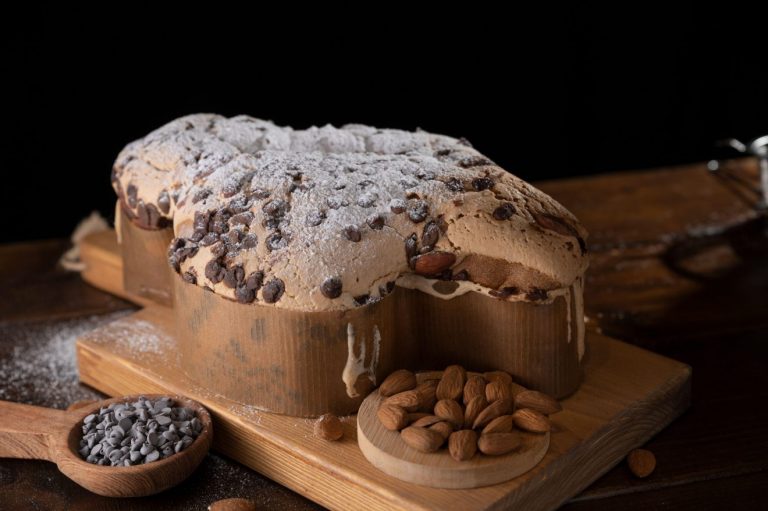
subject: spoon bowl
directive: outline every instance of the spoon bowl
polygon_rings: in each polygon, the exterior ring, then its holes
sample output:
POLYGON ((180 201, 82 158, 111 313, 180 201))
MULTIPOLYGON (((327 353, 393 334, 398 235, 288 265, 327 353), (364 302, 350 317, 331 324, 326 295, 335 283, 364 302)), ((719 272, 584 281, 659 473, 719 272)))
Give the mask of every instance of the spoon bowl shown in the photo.
POLYGON ((213 429, 210 414, 202 405, 182 396, 141 394, 103 400, 72 410, 66 411, 0 401, 0 457, 42 459, 54 462, 62 473, 81 486, 97 494, 110 497, 138 497, 158 493, 177 484, 188 477, 203 460, 212 443, 213 429), (142 396, 152 400, 167 396, 174 401, 176 406, 182 406, 193 410, 203 426, 201 432, 188 447, 178 453, 150 463, 130 466, 116 466, 98 465, 85 461, 78 452, 84 418, 113 403, 134 402, 142 396))

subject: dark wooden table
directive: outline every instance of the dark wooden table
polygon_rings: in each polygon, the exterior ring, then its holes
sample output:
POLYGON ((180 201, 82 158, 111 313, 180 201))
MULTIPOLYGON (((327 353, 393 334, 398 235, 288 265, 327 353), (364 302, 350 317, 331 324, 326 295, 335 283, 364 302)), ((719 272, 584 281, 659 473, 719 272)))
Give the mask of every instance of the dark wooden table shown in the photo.
MULTIPOLYGON (((632 477, 625 465, 617 466, 567 504, 564 509, 768 509, 768 265, 768 223, 754 209, 758 199, 756 162, 747 159, 729 162, 719 174, 709 173, 704 164, 640 172, 627 172, 537 184, 573 211, 589 228, 592 262, 586 285, 588 326, 690 364, 693 368, 693 403, 689 411, 647 444, 659 461, 655 473, 643 481, 632 477)), ((0 398, 62 408, 77 400, 99 397, 96 392, 77 383, 72 343, 78 333, 134 309, 131 304, 87 286, 74 274, 56 268, 56 260, 69 244, 62 239, 0 246, 0 398)), ((60 475, 53 464, 38 461, 0 460, 0 509, 202 509, 220 498, 250 497, 263 509, 314 509, 317 505, 230 460, 211 453, 192 477, 177 488, 147 499, 105 499, 89 493, 60 475)))

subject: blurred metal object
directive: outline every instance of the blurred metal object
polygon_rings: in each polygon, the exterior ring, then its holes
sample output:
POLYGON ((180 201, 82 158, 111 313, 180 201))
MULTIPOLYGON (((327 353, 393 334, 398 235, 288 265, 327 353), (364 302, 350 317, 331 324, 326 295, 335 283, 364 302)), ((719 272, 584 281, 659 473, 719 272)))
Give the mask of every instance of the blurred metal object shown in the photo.
MULTIPOLYGON (((730 147, 741 153, 753 155, 758 158, 760 173, 760 182, 762 198, 759 208, 764 209, 768 209, 768 135, 764 135, 753 140, 747 144, 745 144, 737 139, 733 138, 722 140, 717 145, 724 147, 730 147)), ((708 164, 708 169, 713 172, 719 170, 720 166, 718 160, 711 160, 708 164)))

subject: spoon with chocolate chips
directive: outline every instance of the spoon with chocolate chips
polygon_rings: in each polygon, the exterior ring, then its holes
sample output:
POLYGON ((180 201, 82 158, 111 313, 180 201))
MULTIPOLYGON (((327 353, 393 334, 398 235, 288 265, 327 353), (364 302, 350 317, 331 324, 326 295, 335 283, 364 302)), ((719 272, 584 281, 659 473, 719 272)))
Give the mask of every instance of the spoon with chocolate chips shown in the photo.
POLYGON ((64 411, 4 401, 0 401, 0 457, 48 460, 56 464, 62 473, 83 487, 97 494, 112 497, 136 497, 154 494, 176 485, 189 476, 200 463, 210 448, 213 432, 210 414, 201 404, 181 396, 135 395, 99 401, 77 409, 64 411))

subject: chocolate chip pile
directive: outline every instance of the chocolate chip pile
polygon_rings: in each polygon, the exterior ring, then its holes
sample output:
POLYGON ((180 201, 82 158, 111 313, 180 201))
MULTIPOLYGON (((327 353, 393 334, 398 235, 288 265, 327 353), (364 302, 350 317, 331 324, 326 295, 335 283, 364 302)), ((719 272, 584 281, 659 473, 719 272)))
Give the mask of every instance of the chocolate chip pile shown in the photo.
POLYGON ((170 398, 164 397, 153 401, 142 397, 137 402, 113 403, 96 413, 88 415, 83 422, 83 436, 80 442, 79 452, 84 459, 92 464, 115 466, 129 466, 153 462, 178 453, 189 446, 202 431, 203 426, 192 409, 174 406, 174 401, 170 398))
POLYGON ((496 456, 510 453, 523 447, 523 434, 546 434, 552 427, 548 416, 563 410, 558 401, 543 393, 525 388, 515 383, 507 372, 493 371, 482 374, 468 374, 461 366, 451 365, 433 379, 419 378, 408 370, 396 370, 384 380, 379 388, 379 394, 384 398, 377 412, 378 419, 386 429, 400 432, 401 439, 409 446, 421 452, 435 452, 447 443, 449 454, 457 461, 470 460, 479 450, 483 455, 496 456))

